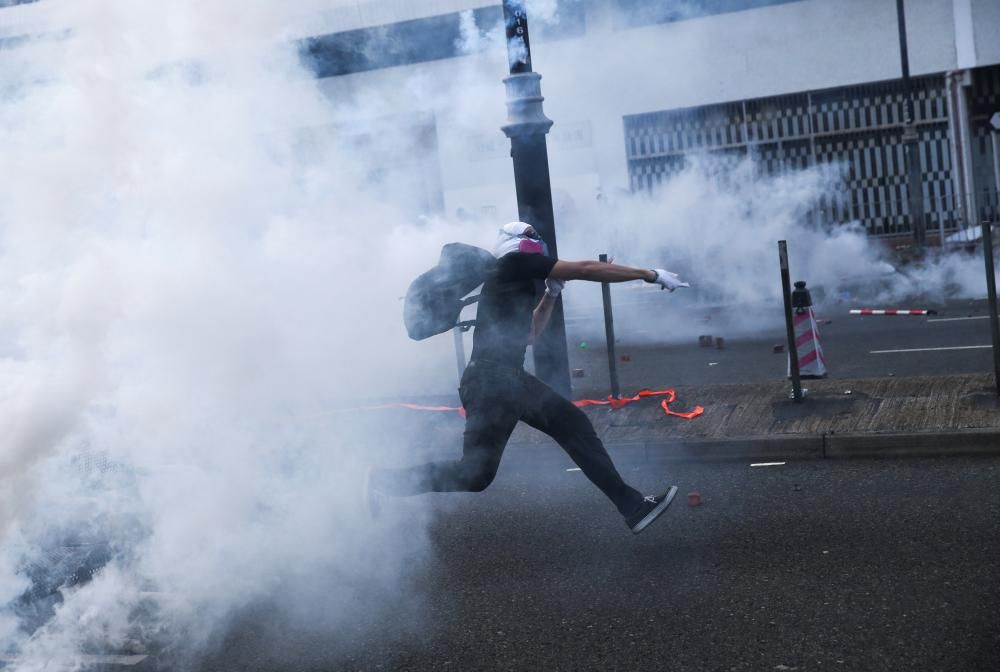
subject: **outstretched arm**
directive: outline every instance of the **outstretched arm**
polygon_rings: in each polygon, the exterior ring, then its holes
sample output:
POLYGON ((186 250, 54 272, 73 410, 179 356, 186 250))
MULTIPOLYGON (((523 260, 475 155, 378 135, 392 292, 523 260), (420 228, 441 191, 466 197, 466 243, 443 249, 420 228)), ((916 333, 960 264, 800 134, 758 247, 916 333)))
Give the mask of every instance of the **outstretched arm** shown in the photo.
POLYGON ((655 282, 656 272, 650 269, 643 269, 593 260, 575 261, 564 261, 560 260, 555 263, 548 277, 561 280, 583 280, 614 283, 640 279, 649 282, 655 282))
POLYGON ((643 269, 599 261, 586 260, 582 261, 556 261, 546 280, 546 291, 533 313, 531 333, 531 343, 545 330, 558 296, 567 280, 583 280, 614 283, 640 279, 650 283, 660 285, 662 289, 669 289, 671 292, 680 287, 690 287, 688 283, 682 282, 676 274, 664 269, 643 269))
POLYGON ((663 269, 642 269, 598 261, 586 260, 588 261, 557 261, 553 267, 548 277, 564 281, 577 279, 592 281, 613 283, 639 279, 660 285, 662 289, 673 291, 678 288, 691 286, 687 283, 682 281, 677 274, 663 269))

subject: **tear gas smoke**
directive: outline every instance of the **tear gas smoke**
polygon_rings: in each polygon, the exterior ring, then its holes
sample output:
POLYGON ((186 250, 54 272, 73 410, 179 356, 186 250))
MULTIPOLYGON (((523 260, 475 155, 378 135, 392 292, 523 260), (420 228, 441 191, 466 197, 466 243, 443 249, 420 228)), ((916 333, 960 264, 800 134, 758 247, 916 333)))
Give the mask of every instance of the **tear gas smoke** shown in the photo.
MULTIPOLYGON (((822 199, 836 198, 842 183, 842 166, 834 164, 769 176, 750 157, 736 164, 704 155, 691 156, 685 169, 648 194, 623 194, 601 199, 595 207, 578 211, 570 226, 560 230, 560 255, 566 258, 593 258, 605 250, 623 264, 661 263, 692 282, 694 288, 663 297, 654 287, 640 283, 616 290, 615 318, 622 321, 624 334, 637 341, 688 341, 704 327, 691 318, 708 308, 718 308, 728 315, 727 334, 751 336, 782 329, 783 316, 776 241, 789 240, 791 270, 796 279, 806 280, 817 306, 853 301, 868 305, 892 305, 986 296, 980 258, 963 252, 933 253, 921 262, 897 270, 883 247, 868 237, 860 224, 829 223, 821 211, 822 199)), ((574 292, 572 284, 564 296, 569 315, 601 314, 599 292, 574 292)), ((587 335, 597 334, 604 326, 595 320, 578 326, 587 335)))
MULTIPOLYGON (((47 0, 32 7, 34 40, 0 58, 0 168, 7 186, 0 206, 0 423, 6 439, 0 449, 0 653, 18 651, 22 669, 75 662, 82 651, 120 647, 131 639, 160 640, 189 652, 203 650, 244 608, 264 601, 332 633, 348 617, 355 623, 386 605, 420 605, 407 579, 427 554, 425 499, 412 500, 401 518, 372 527, 362 509, 361 482, 371 463, 416 461, 424 447, 409 418, 330 413, 376 398, 453 393, 455 379, 451 339, 406 340, 400 299, 409 281, 433 263, 442 244, 456 240, 489 247, 499 224, 517 217, 511 209, 476 227, 433 217, 417 222, 424 196, 420 136, 390 117, 399 94, 416 100, 450 131, 439 138, 444 160, 462 133, 496 134, 503 121, 503 29, 463 20, 462 45, 482 57, 454 60, 451 77, 430 79, 421 69, 379 74, 370 88, 347 80, 331 101, 300 60, 293 40, 311 34, 308 21, 328 3, 301 2, 292 9, 275 3, 47 0), (75 547, 106 554, 91 582, 50 586, 40 613, 29 613, 19 597, 33 585, 59 579, 51 549, 75 547)), ((808 224, 811 207, 839 180, 834 168, 762 178, 748 162, 729 172, 700 159, 655 193, 577 205, 575 216, 558 220, 561 257, 586 259, 608 251, 624 264, 668 266, 700 291, 659 297, 661 306, 710 300, 742 306, 775 299, 778 289, 774 240, 792 240, 792 261, 812 286, 878 270, 880 262, 861 230, 808 224)), ((927 289, 945 275, 975 293, 978 275, 951 259, 910 277, 927 289)), ((566 291, 569 310, 586 308, 586 293, 566 291)), ((546 77, 572 79, 574 72, 545 66, 546 77)), ((502 188, 513 209, 512 180, 502 188)))
MULTIPOLYGON (((695 287, 666 296, 643 284, 613 287, 617 332, 633 341, 687 341, 704 328, 691 318, 717 307, 732 316, 726 332, 733 336, 756 336, 783 328, 776 246, 778 239, 789 240, 793 276, 807 281, 817 304, 855 300, 869 305, 900 305, 912 301, 943 302, 950 298, 974 298, 986 295, 979 258, 961 252, 931 253, 924 261, 901 267, 880 243, 868 237, 859 223, 833 223, 820 210, 843 193, 843 165, 824 164, 805 170, 768 175, 751 157, 734 163, 731 156, 690 155, 686 167, 650 193, 618 192, 604 184, 600 197, 587 199, 579 187, 568 187, 584 168, 559 162, 558 148, 549 143, 560 257, 567 259, 595 258, 604 251, 628 266, 666 266, 690 280, 695 287)), ((686 60, 674 64, 690 78, 691 87, 706 76, 707 50, 712 48, 701 22, 682 20, 704 15, 693 3, 675 3, 667 10, 652 3, 615 3, 611 26, 667 20, 676 21, 671 34, 686 60)), ((588 90, 600 69, 621 67, 613 58, 596 59, 583 48, 535 40, 533 59, 545 78, 547 112, 561 121, 554 110, 560 99, 551 88, 588 90), (584 68, 579 57, 588 56, 584 68)), ((603 336, 600 291, 571 283, 563 296, 573 336, 603 336)), ((463 19, 461 47, 469 53, 504 53, 503 25, 476 26, 470 11, 463 19)), ((576 98, 575 119, 610 119, 616 116, 604 110, 613 91, 576 98)), ((536 28, 558 25, 560 18, 554 7, 540 8, 528 3, 530 22, 536 28)), ((636 63, 621 83, 657 81, 658 62, 636 63)), ((496 94, 486 88, 477 99, 484 100, 496 94)))
MULTIPOLYGON (((618 262, 630 265, 661 264, 690 280, 694 288, 666 295, 643 283, 616 288, 615 315, 627 329, 631 324, 646 326, 628 337, 663 342, 688 341, 702 326, 692 320, 695 311, 718 305, 734 313, 727 334, 750 334, 784 324, 775 241, 792 240, 792 273, 804 278, 821 296, 823 287, 836 287, 844 277, 869 276, 880 264, 878 252, 859 227, 813 225, 813 214, 821 198, 834 192, 841 177, 836 165, 772 176, 762 175, 751 158, 736 164, 706 156, 691 157, 687 167, 650 194, 622 195, 602 199, 597 207, 580 212, 559 248, 565 257, 595 258, 597 251, 607 251, 618 262)), ((599 295, 566 292, 567 311, 572 315, 592 311, 599 295)))
POLYGON ((275 602, 326 629, 377 610, 381 595, 397 593, 394 604, 419 600, 404 587, 415 563, 428 552, 420 503, 406 509, 407 534, 399 534, 398 520, 372 527, 363 508, 362 485, 369 464, 402 459, 406 417, 364 424, 329 412, 381 397, 454 391, 451 343, 411 344, 402 329, 400 296, 444 242, 462 237, 448 221, 415 221, 412 184, 394 174, 391 188, 343 129, 291 40, 303 30, 290 10, 232 2, 50 2, 38 4, 44 35, 0 60, 0 166, 7 187, 0 205, 0 399, 5 441, 0 450, 0 654, 17 654, 20 669, 74 665, 85 651, 116 649, 137 638, 196 651, 221 634, 232 615, 259 601, 275 602), (105 549, 93 581, 62 584, 53 554, 67 548, 105 549), (49 581, 57 582, 28 602, 19 596, 49 581))

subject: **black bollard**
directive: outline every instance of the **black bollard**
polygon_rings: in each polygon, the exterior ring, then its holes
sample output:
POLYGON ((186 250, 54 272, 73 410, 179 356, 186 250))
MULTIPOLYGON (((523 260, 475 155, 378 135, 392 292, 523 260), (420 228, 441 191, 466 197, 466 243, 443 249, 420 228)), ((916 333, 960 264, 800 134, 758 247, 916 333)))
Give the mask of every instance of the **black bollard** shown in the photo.
POLYGON ((788 341, 789 369, 793 387, 793 398, 796 403, 802 402, 802 393, 797 350, 795 339, 792 311, 791 286, 786 241, 780 240, 778 244, 784 306, 786 322, 786 332, 788 341))
MULTIPOLYGON (((611 394, 614 399, 619 399, 620 393, 615 352, 615 341, 613 315, 610 294, 610 285, 606 282, 602 282, 602 294, 604 313, 607 348, 611 394)), ((608 254, 599 254, 599 260, 604 263, 608 262, 608 254)))
POLYGON ((995 382, 998 396, 1000 396, 1000 323, 998 323, 997 298, 992 239, 992 223, 985 220, 981 225, 983 247, 990 315, 995 382))

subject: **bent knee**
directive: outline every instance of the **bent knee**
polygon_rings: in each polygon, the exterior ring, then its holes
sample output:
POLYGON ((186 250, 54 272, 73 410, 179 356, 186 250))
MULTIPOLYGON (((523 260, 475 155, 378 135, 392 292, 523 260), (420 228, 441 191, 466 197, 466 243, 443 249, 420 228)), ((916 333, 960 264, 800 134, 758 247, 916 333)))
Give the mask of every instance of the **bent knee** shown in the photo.
POLYGON ((470 465, 464 470, 463 479, 466 490, 470 492, 482 492, 492 483, 496 475, 497 469, 497 465, 489 464, 479 464, 475 465, 470 465))
POLYGON ((495 478, 495 472, 490 473, 483 473, 477 474, 469 478, 466 483, 467 489, 470 492, 481 492, 488 488, 495 478))

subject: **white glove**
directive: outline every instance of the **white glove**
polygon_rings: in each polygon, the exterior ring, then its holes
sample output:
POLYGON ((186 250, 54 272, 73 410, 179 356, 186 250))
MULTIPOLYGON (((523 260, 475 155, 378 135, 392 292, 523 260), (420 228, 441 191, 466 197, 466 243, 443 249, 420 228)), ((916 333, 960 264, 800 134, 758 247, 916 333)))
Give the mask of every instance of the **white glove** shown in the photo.
POLYGON ((545 283, 546 289, 545 293, 554 298, 558 297, 565 285, 565 281, 551 278, 546 278, 545 283))
POLYGON ((651 269, 656 273, 656 277, 651 284, 659 284, 662 289, 666 289, 672 292, 676 289, 682 287, 690 287, 689 283, 681 281, 677 274, 663 269, 651 269))

